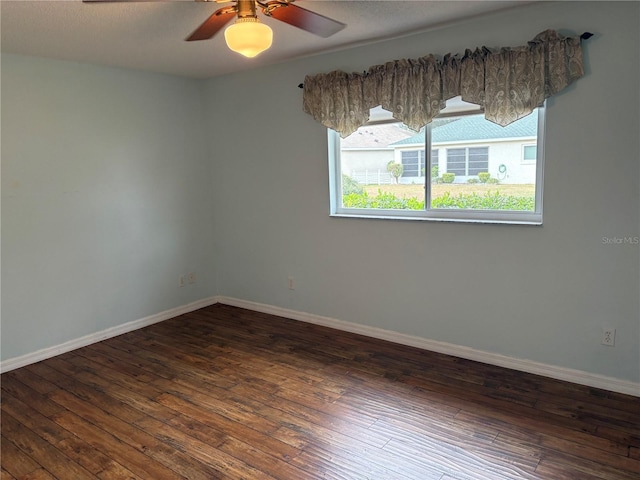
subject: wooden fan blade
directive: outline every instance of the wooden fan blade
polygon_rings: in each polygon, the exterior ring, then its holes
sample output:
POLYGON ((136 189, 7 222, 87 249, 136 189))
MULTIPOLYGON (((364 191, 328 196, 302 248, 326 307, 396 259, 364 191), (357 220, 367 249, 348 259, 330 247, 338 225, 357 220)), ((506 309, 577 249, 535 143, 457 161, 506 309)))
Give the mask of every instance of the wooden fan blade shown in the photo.
POLYGON ((229 22, 232 18, 236 17, 236 12, 229 11, 226 7, 215 12, 192 33, 185 41, 191 41, 206 40, 211 38, 229 22))
POLYGON ((273 9, 270 14, 274 18, 324 38, 328 37, 343 29, 346 25, 340 22, 290 3, 285 6, 273 9))
MULTIPOLYGON (((147 3, 156 2, 156 3, 161 1, 163 0, 82 0, 83 3, 147 3)), ((180 1, 185 2, 187 1, 192 2, 195 0, 171 0, 174 1, 180 1)))

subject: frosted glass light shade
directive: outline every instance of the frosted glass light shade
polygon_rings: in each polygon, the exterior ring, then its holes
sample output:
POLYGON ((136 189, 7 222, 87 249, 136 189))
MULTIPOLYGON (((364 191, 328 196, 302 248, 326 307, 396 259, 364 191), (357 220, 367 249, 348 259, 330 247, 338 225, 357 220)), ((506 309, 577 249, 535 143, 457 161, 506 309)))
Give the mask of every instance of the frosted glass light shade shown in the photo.
POLYGON ((253 57, 266 50, 271 47, 273 36, 272 28, 260 22, 258 18, 250 17, 245 18, 239 18, 230 26, 226 29, 224 34, 227 45, 230 49, 247 57, 253 57))

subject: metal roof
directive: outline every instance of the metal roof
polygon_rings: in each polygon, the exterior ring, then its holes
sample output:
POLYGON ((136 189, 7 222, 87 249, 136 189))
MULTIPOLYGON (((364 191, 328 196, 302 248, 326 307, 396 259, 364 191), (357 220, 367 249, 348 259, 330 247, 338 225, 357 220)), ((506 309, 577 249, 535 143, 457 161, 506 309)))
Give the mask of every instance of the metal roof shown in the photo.
MULTIPOLYGON (((439 122, 439 119, 434 120, 432 127, 432 144, 465 141, 533 137, 537 136, 537 125, 538 115, 536 110, 531 114, 504 127, 487 120, 481 115, 464 116, 448 122, 439 122)), ((424 131, 394 143, 393 146, 420 144, 424 144, 424 131)))

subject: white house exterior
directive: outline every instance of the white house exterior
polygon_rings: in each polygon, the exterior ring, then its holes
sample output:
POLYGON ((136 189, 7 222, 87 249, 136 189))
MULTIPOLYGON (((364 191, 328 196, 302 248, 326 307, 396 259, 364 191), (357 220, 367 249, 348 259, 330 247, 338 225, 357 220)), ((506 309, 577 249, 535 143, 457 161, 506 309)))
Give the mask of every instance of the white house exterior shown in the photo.
MULTIPOLYGON (((439 176, 447 172, 456 174, 454 183, 466 183, 469 179, 478 178, 478 172, 487 172, 502 183, 515 184, 535 184, 536 168, 537 115, 535 113, 505 127, 494 124, 486 120, 480 115, 467 116, 452 120, 435 120, 432 127, 432 165, 437 165, 439 176)), ((387 164, 391 161, 402 164, 404 168, 400 183, 424 183, 424 176, 431 174, 425 171, 425 131, 417 134, 398 124, 384 124, 363 127, 341 142, 341 158, 342 172, 363 184, 388 183, 395 181, 387 171, 387 164)))
POLYGON ((367 125, 360 128, 351 135, 341 141, 341 162, 342 172, 362 184, 379 184, 392 183, 394 180, 387 170, 387 164, 391 161, 395 160, 397 148, 394 143, 416 136, 414 132, 398 124, 381 124, 377 125, 367 125))

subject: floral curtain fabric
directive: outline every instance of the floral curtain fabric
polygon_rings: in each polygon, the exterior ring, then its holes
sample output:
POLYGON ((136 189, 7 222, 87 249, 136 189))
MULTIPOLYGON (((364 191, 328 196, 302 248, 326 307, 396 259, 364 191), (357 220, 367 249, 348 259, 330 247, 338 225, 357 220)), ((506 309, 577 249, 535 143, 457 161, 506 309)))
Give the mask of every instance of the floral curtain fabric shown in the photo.
POLYGON ((416 132, 438 115, 448 99, 460 95, 464 101, 483 106, 486 119, 503 126, 507 125, 529 114, 547 98, 559 92, 584 74, 581 41, 591 35, 565 37, 550 29, 539 34, 525 46, 503 48, 496 50, 483 47, 466 51, 463 56, 449 54, 440 59, 430 55, 417 59, 402 59, 371 67, 362 74, 337 71, 305 77, 304 81, 303 110, 325 126, 339 132, 342 137, 346 137, 369 120, 369 109, 379 105, 416 132))

